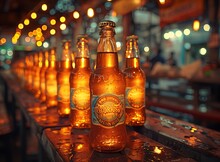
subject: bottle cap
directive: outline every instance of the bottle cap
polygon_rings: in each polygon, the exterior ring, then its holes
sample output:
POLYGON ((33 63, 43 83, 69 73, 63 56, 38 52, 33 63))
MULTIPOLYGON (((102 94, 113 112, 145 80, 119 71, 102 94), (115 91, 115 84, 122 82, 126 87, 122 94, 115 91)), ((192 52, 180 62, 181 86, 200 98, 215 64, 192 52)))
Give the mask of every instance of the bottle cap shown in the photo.
POLYGON ((88 39, 88 35, 86 34, 78 34, 77 36, 77 40, 81 39, 82 38, 88 39))
POLYGON ((134 35, 129 35, 131 36, 127 36, 126 39, 126 40, 135 39, 137 40, 138 38, 138 36, 134 35))
POLYGON ((99 26, 100 28, 105 27, 115 27, 116 26, 115 22, 109 20, 105 20, 101 22, 100 21, 99 26))

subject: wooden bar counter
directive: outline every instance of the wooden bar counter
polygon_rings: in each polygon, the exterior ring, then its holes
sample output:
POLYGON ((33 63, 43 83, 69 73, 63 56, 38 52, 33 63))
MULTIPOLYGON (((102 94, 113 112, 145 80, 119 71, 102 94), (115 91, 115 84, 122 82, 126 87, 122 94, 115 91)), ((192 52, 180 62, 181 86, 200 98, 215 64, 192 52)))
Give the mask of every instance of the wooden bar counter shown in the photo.
POLYGON ((146 161, 194 161, 193 159, 187 158, 172 150, 167 147, 140 134, 127 128, 128 138, 126 147, 123 151, 115 153, 100 153, 95 151, 90 147, 88 133, 89 135, 89 130, 84 129, 78 130, 73 130, 69 127, 63 127, 61 128, 51 128, 45 129, 41 139, 41 143, 42 143, 44 147, 47 152, 49 156, 52 161, 65 162, 71 161, 78 162, 107 162, 105 161, 112 162, 117 162, 146 161))
MULTIPOLYGON (((52 161, 83 161, 99 162, 106 161, 122 161, 120 162, 129 161, 191 161, 220 161, 220 133, 213 130, 208 129, 186 122, 182 121, 163 115, 147 110, 146 111, 147 118, 144 127, 127 128, 128 136, 126 149, 118 153, 100 153, 95 151, 90 148, 88 135, 90 130, 71 130, 68 118, 59 118, 56 108, 46 109, 45 105, 34 98, 32 94, 25 91, 11 72, 1 70, 0 75, 4 82, 5 89, 9 97, 6 102, 10 101, 14 110, 17 106, 20 109, 22 117, 21 138, 22 143, 24 146, 22 156, 25 156, 26 145, 25 126, 28 121, 32 129, 38 138, 40 146, 39 154, 41 155, 44 150, 52 161)), ((39 158, 39 161, 44 161, 44 159, 39 158)), ((21 160, 25 161, 25 157, 21 160)))

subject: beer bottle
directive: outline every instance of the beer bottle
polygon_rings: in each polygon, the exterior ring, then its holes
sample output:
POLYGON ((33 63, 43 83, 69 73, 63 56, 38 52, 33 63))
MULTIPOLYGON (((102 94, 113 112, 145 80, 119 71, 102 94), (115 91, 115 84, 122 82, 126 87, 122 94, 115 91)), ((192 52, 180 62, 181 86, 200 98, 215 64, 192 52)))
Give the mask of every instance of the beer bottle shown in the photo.
POLYGON ((43 59, 42 57, 43 62, 42 67, 40 71, 40 89, 41 93, 40 96, 40 100, 41 102, 45 102, 46 101, 46 97, 45 84, 45 75, 46 69, 47 69, 49 64, 48 59, 49 52, 47 51, 45 51, 43 55, 43 59))
POLYGON ((70 97, 71 105, 70 122, 72 127, 75 128, 90 128, 91 122, 91 117, 90 100, 90 96, 89 81, 91 73, 89 56, 88 41, 87 36, 85 35, 79 35, 77 39, 77 51, 75 57, 75 69, 71 72, 70 81, 70 86, 71 90, 70 97))
POLYGON ((130 126, 140 126, 144 124, 145 122, 146 115, 145 114, 145 87, 146 81, 145 74, 141 68, 140 65, 139 55, 138 42, 138 37, 134 35, 130 36, 128 36, 126 40, 127 41, 126 45, 126 49, 125 56, 126 57, 125 64, 125 71, 124 69, 126 83, 125 100, 126 121, 126 124, 130 126))
POLYGON ((100 39, 98 44, 97 51, 96 67, 93 73, 90 78, 91 104, 92 110, 92 118, 90 136, 91 146, 96 150, 100 152, 116 152, 121 150, 125 147, 127 134, 125 124, 125 110, 124 106, 125 92, 125 79, 123 74, 119 69, 115 38, 114 39, 115 32, 114 28, 116 23, 107 20, 107 21, 100 22, 99 27, 101 28, 100 35, 100 39))
POLYGON ((32 78, 33 69, 32 71, 33 67, 33 56, 32 54, 25 57, 25 89, 30 92, 31 92, 32 88, 33 76, 32 78))
POLYGON ((34 60, 33 75, 33 93, 36 98, 39 98, 40 96, 41 91, 40 90, 40 71, 42 67, 42 59, 43 55, 42 57, 43 54, 41 50, 39 53, 35 53, 34 56, 34 60))
POLYGON ((45 73, 45 80, 46 96, 46 104, 47 108, 53 107, 57 106, 57 77, 56 60, 56 50, 57 49, 53 48, 50 50, 49 57, 49 65, 45 73))
POLYGON ((72 64, 71 57, 71 42, 69 41, 65 41, 64 40, 62 49, 61 59, 59 63, 59 66, 57 74, 57 82, 58 92, 57 90, 58 99, 57 97, 58 103, 58 113, 60 117, 62 117, 69 116, 70 112, 70 85, 69 80, 71 69, 72 64))

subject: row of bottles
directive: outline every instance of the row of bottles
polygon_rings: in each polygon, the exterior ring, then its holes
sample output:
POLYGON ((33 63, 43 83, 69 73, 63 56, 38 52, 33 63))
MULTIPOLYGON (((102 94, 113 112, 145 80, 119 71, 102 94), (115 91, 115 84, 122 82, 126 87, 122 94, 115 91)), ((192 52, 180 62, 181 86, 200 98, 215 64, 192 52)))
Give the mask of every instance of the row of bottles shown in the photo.
MULTIPOLYGON (((134 126, 140 126, 144 124, 145 120, 145 87, 146 81, 144 72, 141 70, 140 65, 138 45, 138 37, 133 35, 128 37, 126 41, 125 64, 125 68, 123 72, 119 68, 115 37, 115 23, 111 21, 104 21, 99 24, 100 29, 100 38, 97 49, 96 65, 93 71, 90 67, 88 41, 87 35, 79 35, 77 39, 77 50, 74 57, 75 68, 73 65, 73 55, 71 51, 71 41, 66 41, 63 43, 61 61, 57 62, 56 55, 56 49, 52 48, 50 51, 40 52, 33 55, 26 56, 24 60, 25 66, 18 65, 24 69, 25 88, 33 93, 35 97, 41 101, 46 103, 47 108, 56 107, 61 118, 69 115, 70 124, 74 128, 90 128, 90 145, 96 150, 102 152, 114 152, 122 150, 126 144, 126 129, 125 125, 134 126)), ((19 66, 13 66, 15 73, 21 73, 22 70, 15 70, 19 66)))

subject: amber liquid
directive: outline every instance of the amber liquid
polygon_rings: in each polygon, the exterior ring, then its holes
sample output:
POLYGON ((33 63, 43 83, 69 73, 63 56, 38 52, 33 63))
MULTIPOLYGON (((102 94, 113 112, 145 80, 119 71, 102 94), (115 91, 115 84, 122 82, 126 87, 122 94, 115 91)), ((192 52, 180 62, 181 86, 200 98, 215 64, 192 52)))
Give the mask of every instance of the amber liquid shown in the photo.
MULTIPOLYGON (((125 88, 125 81, 123 73, 119 71, 117 53, 98 53, 97 58, 97 65, 96 69, 90 78, 90 83, 91 97, 97 96, 101 96, 107 94, 112 94, 120 96, 124 96, 125 88)), ((93 119, 92 120, 91 125, 90 138, 91 146, 96 150, 100 152, 115 152, 120 151, 125 147, 127 138, 125 125, 124 122, 119 124, 115 126, 109 127, 104 126, 95 124, 94 123, 93 119)), ((124 110, 124 103, 122 103, 123 105, 123 112, 124 110)), ((93 118, 95 114, 92 114, 92 118, 93 118)), ((94 110, 93 106, 92 107, 94 110)))
POLYGON ((41 102, 45 102, 46 100, 46 95, 45 88, 46 90, 45 85, 45 74, 47 67, 42 67, 40 73, 40 91, 41 89, 40 100, 41 102))
POLYGON ((75 128, 90 128, 91 122, 91 118, 90 99, 89 80, 90 79, 91 71, 90 67, 89 58, 84 58, 76 57, 75 60, 76 67, 72 73, 71 72, 70 81, 70 87, 72 92, 71 95, 71 105, 70 122, 72 127, 75 128), (71 106, 74 104, 76 106, 71 106))
POLYGON ((126 113, 126 124, 130 126, 142 126, 145 122, 146 118, 145 111, 145 85, 146 83, 145 74, 141 68, 140 67, 139 62, 139 58, 126 58, 126 67, 124 71, 125 75, 126 83, 126 87, 128 87, 132 88, 133 91, 130 91, 130 95, 129 93, 126 97, 126 105, 125 109, 126 113))
POLYGON ((48 67, 45 74, 45 78, 46 82, 45 80, 46 85, 45 83, 46 93, 46 104, 47 108, 53 107, 57 106, 57 80, 56 76, 57 76, 56 66, 56 62, 54 61, 50 64, 52 65, 48 67))
POLYGON ((34 75, 33 82, 33 93, 36 98, 39 98, 40 96, 40 69, 42 68, 35 66, 34 69, 33 74, 34 72, 33 77, 34 75))
POLYGON ((59 64, 59 70, 57 74, 58 92, 58 103, 57 107, 58 109, 58 113, 60 117, 64 117, 69 116, 70 112, 70 85, 69 80, 71 68, 71 61, 61 61, 59 64))

